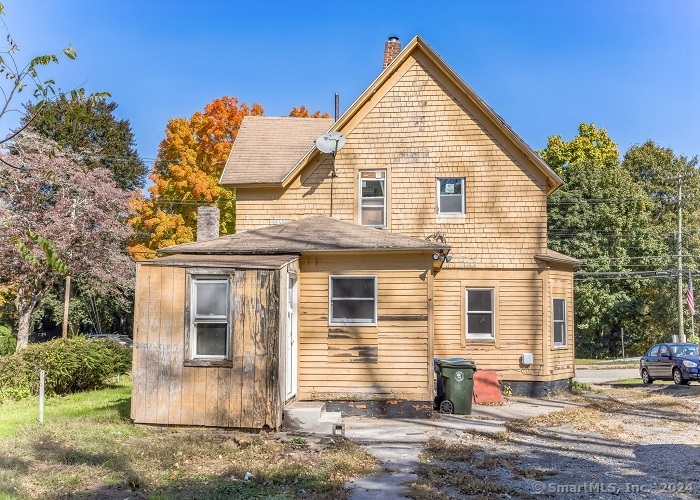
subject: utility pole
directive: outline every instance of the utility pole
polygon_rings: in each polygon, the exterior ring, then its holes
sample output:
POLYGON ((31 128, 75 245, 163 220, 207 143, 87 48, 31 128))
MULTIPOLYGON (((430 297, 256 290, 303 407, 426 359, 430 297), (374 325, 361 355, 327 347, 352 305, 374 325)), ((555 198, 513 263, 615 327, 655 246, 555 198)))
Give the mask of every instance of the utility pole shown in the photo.
POLYGON ((622 353, 622 358, 625 359, 625 354, 624 335, 624 329, 625 328, 621 327, 621 335, 622 353))
POLYGON ((686 343, 686 338, 684 330, 683 311, 683 296, 682 257, 682 182, 683 178, 680 174, 677 179, 678 185, 678 197, 677 234, 677 247, 678 251, 677 260, 677 284, 678 330, 680 342, 686 343))
POLYGON ((68 321, 69 311, 70 289, 70 275, 68 274, 65 278, 64 308, 62 330, 62 338, 66 339, 68 336, 68 321))

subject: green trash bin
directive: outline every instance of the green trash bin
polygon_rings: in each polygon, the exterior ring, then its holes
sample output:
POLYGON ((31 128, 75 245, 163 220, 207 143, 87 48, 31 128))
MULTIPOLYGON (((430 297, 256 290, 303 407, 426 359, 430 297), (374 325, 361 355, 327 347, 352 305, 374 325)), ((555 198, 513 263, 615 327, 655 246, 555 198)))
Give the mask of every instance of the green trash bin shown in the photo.
POLYGON ((443 390, 444 398, 440 405, 440 413, 470 414, 472 406, 473 385, 474 385, 473 377, 477 369, 474 361, 467 359, 445 359, 437 361, 440 369, 443 385, 443 390))

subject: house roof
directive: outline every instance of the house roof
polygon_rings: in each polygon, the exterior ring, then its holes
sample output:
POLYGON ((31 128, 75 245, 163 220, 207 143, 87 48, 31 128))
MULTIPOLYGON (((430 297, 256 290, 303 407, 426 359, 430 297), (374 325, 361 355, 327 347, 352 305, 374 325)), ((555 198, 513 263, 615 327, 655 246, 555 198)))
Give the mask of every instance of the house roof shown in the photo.
MULTIPOLYGON (((330 123, 328 131, 338 131, 346 133, 349 122, 392 76, 406 59, 419 50, 458 87, 479 109, 547 178, 547 194, 549 195, 565 183, 544 161, 544 160, 519 137, 493 109, 488 106, 428 45, 424 40, 416 35, 392 62, 380 74, 375 80, 335 123, 330 123)), ((242 171, 239 177, 237 173, 228 174, 230 158, 221 179, 221 184, 233 187, 254 184, 268 184, 285 187, 293 180, 300 171, 320 153, 312 142, 299 156, 285 173, 283 166, 278 163, 274 168, 276 177, 266 174, 262 175, 257 159, 250 163, 240 160, 232 164, 235 171, 242 171)), ((238 155, 237 150, 240 132, 232 149, 231 156, 238 155)), ((283 134, 281 127, 277 133, 283 134)), ((322 129, 317 135, 327 131, 322 129)), ((294 129, 292 124, 287 130, 294 129)), ((274 122, 269 125, 274 128, 274 122)), ((255 150, 255 155, 261 152, 255 150)), ((252 150, 246 152, 251 155, 252 150)))
POLYGON ((280 183, 314 145, 316 138, 326 132, 334 120, 323 118, 307 118, 246 116, 243 120, 220 180, 220 184, 227 185, 254 184, 271 184, 280 183))
POLYGON ((170 266, 181 267, 208 267, 225 268, 248 269, 278 269, 293 261, 298 259, 298 255, 294 254, 262 255, 209 255, 187 254, 176 254, 145 261, 140 261, 139 264, 144 265, 170 266))
POLYGON ((554 262, 558 263, 569 264, 573 266, 579 265, 583 263, 583 261, 549 249, 547 249, 546 253, 542 254, 536 254, 534 258, 547 262, 554 262))
POLYGON ((450 250, 449 246, 443 243, 416 238, 338 220, 324 216, 313 216, 307 218, 224 236, 213 240, 177 245, 160 249, 159 253, 174 254, 297 254, 309 252, 352 251, 364 250, 383 251, 411 250, 415 251, 450 250))

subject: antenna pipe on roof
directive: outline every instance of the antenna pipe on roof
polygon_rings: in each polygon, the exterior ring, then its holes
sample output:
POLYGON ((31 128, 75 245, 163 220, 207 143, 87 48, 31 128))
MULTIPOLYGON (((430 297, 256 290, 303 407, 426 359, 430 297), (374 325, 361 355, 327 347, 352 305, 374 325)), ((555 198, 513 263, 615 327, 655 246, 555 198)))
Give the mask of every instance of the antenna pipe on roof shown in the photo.
POLYGON ((339 106, 340 102, 339 93, 336 92, 335 95, 335 122, 337 122, 339 117, 339 106))

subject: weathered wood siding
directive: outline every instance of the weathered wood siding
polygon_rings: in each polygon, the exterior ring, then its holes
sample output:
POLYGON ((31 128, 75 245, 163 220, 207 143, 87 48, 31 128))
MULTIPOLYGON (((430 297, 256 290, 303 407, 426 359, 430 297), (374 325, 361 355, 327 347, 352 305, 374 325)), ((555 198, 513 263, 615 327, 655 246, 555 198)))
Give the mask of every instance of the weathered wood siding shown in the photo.
POLYGON ((286 190, 271 188, 238 188, 237 193, 237 229, 244 230, 316 214, 331 215, 331 190, 333 198, 333 217, 354 222, 358 222, 358 172, 362 169, 386 169, 388 199, 387 230, 423 238, 437 231, 442 232, 453 247, 451 268, 533 268, 536 264, 533 256, 546 250, 546 191, 544 175, 525 158, 421 53, 417 53, 403 64, 392 79, 377 94, 349 125, 347 144, 337 155, 336 166, 338 177, 330 179, 331 165, 328 159, 309 165, 286 190), (436 178, 463 176, 466 180, 466 215, 438 215, 436 178))
POLYGON ((495 370, 500 380, 529 381, 549 381, 573 376, 573 297, 572 274, 564 270, 556 271, 542 269, 538 271, 475 271, 457 270, 443 271, 435 277, 435 333, 434 344, 436 357, 463 357, 476 360, 477 367, 495 370), (495 308, 495 340, 466 339, 466 319, 465 288, 494 288, 495 308), (551 297, 565 297, 567 301, 568 340, 565 348, 553 347, 551 297), (528 352, 533 354, 534 362, 531 366, 520 366, 521 355, 528 352))
POLYGON ((439 272, 435 279, 435 357, 463 357, 475 360, 478 367, 496 371, 500 380, 545 380, 544 362, 542 348, 543 322, 542 295, 542 279, 536 271, 508 272, 473 272, 456 270, 439 272), (465 288, 494 288, 495 326, 495 340, 466 339, 466 317, 465 288), (520 356, 527 351, 534 354, 534 365, 528 369, 520 369, 520 356))
POLYGON ((232 330, 233 358, 231 367, 186 366, 184 355, 185 321, 186 268, 157 265, 137 265, 132 404, 131 416, 136 423, 247 428, 278 428, 281 424, 281 408, 279 386, 279 352, 280 346, 279 309, 279 270, 225 270, 232 275, 232 330))
POLYGON ((551 292, 547 305, 549 322, 547 331, 549 363, 549 371, 553 379, 570 378, 574 376, 574 355, 574 307, 573 284, 573 274, 565 268, 554 268, 548 270, 549 284, 551 292), (553 319, 552 298, 566 298, 566 347, 553 347, 553 319))
POLYGON ((364 253, 360 255, 325 254, 302 257, 300 262, 299 347, 299 400, 355 400, 398 399, 420 401, 432 400, 432 356, 430 352, 429 317, 430 313, 429 286, 432 259, 427 255, 388 255, 364 253), (329 326, 329 278, 331 274, 377 275, 377 326, 329 326))

